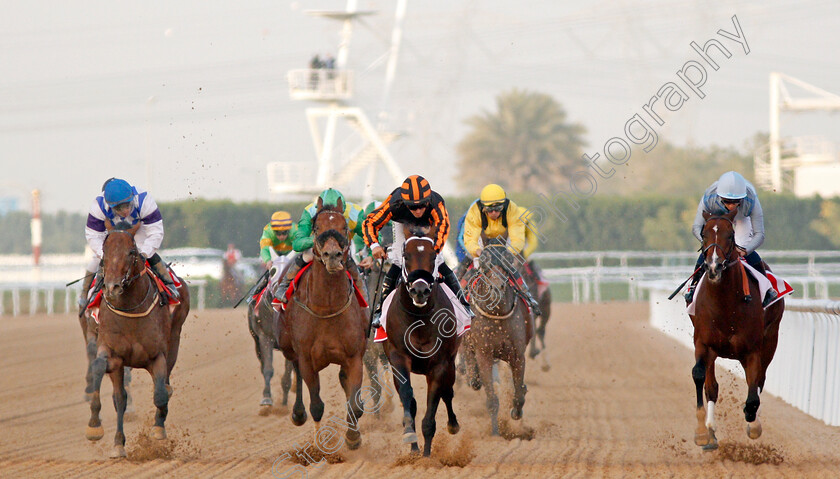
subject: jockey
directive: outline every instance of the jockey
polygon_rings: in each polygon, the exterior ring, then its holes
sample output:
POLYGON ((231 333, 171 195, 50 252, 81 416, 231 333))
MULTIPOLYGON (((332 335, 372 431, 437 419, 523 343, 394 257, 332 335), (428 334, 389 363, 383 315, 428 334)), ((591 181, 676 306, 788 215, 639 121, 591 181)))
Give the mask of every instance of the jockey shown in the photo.
POLYGON ((166 264, 157 252, 164 238, 164 228, 161 214, 154 199, 146 192, 133 187, 123 179, 111 178, 103 186, 103 195, 96 198, 90 208, 85 230, 85 234, 88 245, 94 253, 94 257, 86 269, 89 274, 85 276, 79 305, 83 308, 87 305, 87 294, 94 276, 99 269, 103 253, 103 244, 107 234, 106 222, 112 226, 121 221, 125 221, 133 225, 141 223, 134 237, 138 250, 146 259, 149 265, 166 286, 172 298, 178 300, 180 296, 168 271, 166 264))
POLYGON ((385 258, 387 254, 378 241, 378 233, 389 220, 395 222, 394 239, 391 255, 392 264, 383 281, 381 300, 375 306, 375 317, 374 324, 378 323, 378 318, 381 313, 382 303, 395 287, 402 268, 402 253, 406 237, 402 225, 426 227, 437 227, 434 247, 437 254, 436 266, 445 283, 456 296, 469 314, 473 315, 468 302, 453 271, 446 265, 440 253, 446 241, 450 229, 449 219, 443 198, 436 192, 432 191, 427 180, 418 174, 407 177, 402 185, 394 190, 378 208, 374 209, 364 220, 363 229, 365 243, 369 246, 375 259, 385 258))
MULTIPOLYGON (((358 263, 361 268, 369 268, 373 263, 373 258, 369 249, 364 241, 363 235, 354 235, 353 241, 356 251, 356 255, 358 263)), ((388 234, 390 222, 380 231, 379 238, 379 243, 389 245, 393 242, 392 235, 388 234)), ((382 204, 380 201, 371 201, 363 210, 360 217, 362 221, 371 213, 382 204)))
MULTIPOLYGON (((524 256, 526 249, 526 228, 523 216, 527 216, 527 209, 519 207, 507 198, 504 189, 496 184, 489 184, 482 189, 479 200, 473 203, 468 210, 465 221, 464 242, 468 254, 474 258, 478 258, 482 251, 482 238, 506 237, 511 251, 518 255, 524 256)), ((533 310, 535 316, 540 316, 541 312, 538 303, 533 297, 517 268, 507 264, 505 268, 507 274, 512 278, 519 292, 533 310)), ((536 247, 536 236, 531 232, 534 237, 528 246, 528 256, 536 247)))
MULTIPOLYGON (((748 264, 764 275, 766 271, 756 250, 763 244, 765 237, 762 208, 755 189, 743 176, 733 170, 724 174, 706 190, 698 206, 692 230, 693 234, 699 241, 703 241, 701 234, 705 223, 703 213, 722 215, 737 209, 733 223, 735 234, 736 249, 740 257, 744 257, 748 264)), ((685 296, 687 303, 691 303, 696 285, 703 273, 702 267, 706 256, 701 252, 697 262, 690 286, 685 296)), ((762 303, 766 305, 778 295, 771 287, 762 303)))
MULTIPOLYGON (((278 301, 285 303, 286 299, 285 294, 290 284, 301 268, 314 259, 312 251, 314 240, 312 236, 312 220, 317 212, 317 201, 306 206, 292 236, 292 246, 296 254, 284 278, 278 287, 276 297, 278 301)), ((350 240, 356 235, 362 235, 361 224, 361 208, 356 204, 348 203, 340 192, 332 188, 327 188, 319 196, 323 206, 336 206, 341 204, 343 208, 343 213, 348 225, 350 240)), ((359 278, 359 269, 351 255, 348 255, 345 265, 355 284, 364 292, 366 284, 359 278)))
POLYGON ((270 269, 273 264, 273 259, 272 250, 276 257, 282 257, 293 251, 292 242, 292 234, 293 222, 290 214, 285 211, 277 211, 272 214, 270 222, 264 228, 259 242, 260 250, 260 259, 265 264, 266 269, 270 269))

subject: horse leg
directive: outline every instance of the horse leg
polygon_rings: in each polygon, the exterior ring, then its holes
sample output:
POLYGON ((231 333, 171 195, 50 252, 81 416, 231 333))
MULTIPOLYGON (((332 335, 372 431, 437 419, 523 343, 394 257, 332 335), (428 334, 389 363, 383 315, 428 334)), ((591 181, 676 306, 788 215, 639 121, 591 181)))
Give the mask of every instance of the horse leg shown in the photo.
POLYGON ((130 387, 132 378, 132 371, 130 367, 123 367, 123 385, 125 390, 126 398, 126 413, 132 414, 135 410, 133 406, 133 399, 130 391, 130 387))
POLYGON ((696 363, 692 370, 692 377, 694 381, 696 389, 696 413, 697 423, 694 440, 696 445, 706 448, 710 446, 713 441, 714 432, 707 427, 711 423, 713 426, 713 415, 714 403, 710 402, 710 413, 711 421, 707 421, 707 415, 704 407, 703 392, 703 388, 710 374, 709 370, 713 371, 713 360, 709 368, 709 356, 706 354, 707 350, 704 346, 697 344, 695 348, 696 363))
POLYGON ((479 370, 476 357, 476 352, 471 345, 468 345, 464 348, 463 353, 465 368, 465 374, 467 378, 467 382, 473 390, 477 390, 481 389, 482 381, 479 370))
POLYGON ((707 410, 705 424, 709 432, 709 443, 704 448, 706 451, 718 449, 718 443, 715 433, 716 429, 715 414, 715 406, 718 399, 719 387, 716 377, 715 368, 715 363, 717 356, 713 351, 709 350, 707 354, 707 362, 704 387, 707 404, 707 410))
POLYGON ((522 418, 527 388, 524 381, 525 371, 525 355, 523 350, 521 354, 517 355, 509 364, 512 372, 514 389, 513 400, 513 407, 510 413, 512 419, 517 420, 522 418))
POLYGON ((305 357, 301 358, 299 357, 298 362, 300 375, 307 386, 310 396, 310 405, 309 410, 314 422, 314 426, 316 434, 320 426, 320 422, 322 418, 325 405, 320 396, 320 382, 319 373, 315 371, 309 359, 305 357))
POLYGON ((101 383, 108 366, 108 352, 104 350, 100 350, 91 364, 92 380, 92 387, 93 389, 90 402, 91 416, 84 436, 89 440, 93 441, 97 441, 104 436, 104 429, 101 424, 100 415, 101 408, 100 393, 101 383))
POLYGON ((361 435, 358 426, 358 421, 362 416, 364 412, 364 405, 360 404, 361 398, 360 392, 362 383, 363 375, 362 357, 356 357, 350 359, 347 364, 342 366, 339 373, 340 382, 345 392, 347 403, 347 415, 346 420, 348 427, 345 437, 348 448, 352 450, 358 449, 361 445, 362 441, 361 435))
MULTIPOLYGON (((173 318, 166 357, 166 364, 167 368, 165 380, 166 389, 169 397, 170 397, 174 394, 173 389, 170 384, 170 379, 171 373, 177 361, 180 343, 180 334, 185 318, 179 321, 175 321, 175 318, 173 318)), ((180 308, 186 307, 182 305, 180 308)))
POLYGON ((258 348, 260 351, 259 357, 261 364, 261 368, 264 379, 264 384, 263 397, 260 403, 260 406, 268 407, 273 406, 273 401, 271 393, 270 383, 274 373, 273 364, 273 346, 270 339, 263 334, 259 334, 258 343, 258 348))
MULTIPOLYGON (((382 393, 380 384, 375 379, 378 372, 378 362, 379 358, 377 352, 373 349, 373 345, 369 343, 365 351, 363 358, 364 367, 367 372, 373 392, 372 398, 375 404, 379 404, 382 393)), ((378 420, 381 416, 380 408, 377 408, 374 414, 378 420)))
MULTIPOLYGON (((123 426, 127 403, 127 395, 124 383, 124 373, 127 368, 123 368, 120 364, 109 374, 113 385, 113 400, 117 416, 117 428, 114 440, 114 448, 111 454, 111 458, 121 458, 126 457, 125 444, 125 436, 123 426)), ((122 363, 121 359, 115 362, 122 363)))
POLYGON ((293 406, 291 418, 292 421, 295 426, 301 426, 307 421, 307 415, 302 398, 302 379, 299 364, 299 359, 292 362, 295 374, 295 386, 296 398, 293 406))
POLYGON ((528 351, 529 358, 533 359, 539 355, 541 351, 537 345, 537 337, 535 334, 531 339, 529 343, 529 353, 528 351))
POLYGON ((402 422, 404 427, 403 438, 403 443, 411 443, 411 453, 419 452, 418 441, 415 428, 416 402, 411 384, 410 371, 410 366, 407 359, 397 355, 392 355, 390 359, 395 387, 398 391, 404 414, 402 422))
POLYGON ((745 418, 747 422, 747 434, 752 439, 756 439, 761 436, 762 432, 761 424, 757 414, 760 404, 759 389, 758 384, 761 379, 762 383, 764 374, 762 366, 761 351, 754 351, 747 356, 746 360, 741 362, 745 372, 748 388, 748 396, 744 408, 745 418))
MULTIPOLYGON (((97 347, 95 335, 91 335, 86 338, 86 352, 88 360, 88 366, 86 376, 85 401, 90 402, 94 391, 93 380, 93 371, 92 367, 96 354, 97 347)), ((86 321, 84 317, 82 321, 86 321)))
POLYGON ((485 388, 486 398, 486 406, 490 415, 491 427, 491 435, 495 436, 499 436, 498 419, 499 399, 495 392, 495 385, 492 379, 492 373, 494 362, 492 358, 480 352, 476 352, 476 359, 479 371, 479 376, 485 388))
POLYGON ((446 407, 448 416, 447 429, 450 434, 458 434, 460 427, 452 405, 452 401, 454 397, 454 393, 453 384, 454 386, 456 376, 454 367, 450 365, 446 371, 446 375, 441 379, 440 395, 446 407))
POLYGON ((154 390, 153 399, 154 404, 157 409, 155 417, 155 424, 152 430, 152 438, 160 440, 166 439, 166 435, 164 423, 168 414, 168 408, 169 394, 166 382, 169 370, 168 371, 167 359, 164 354, 158 354, 151 365, 148 370, 153 377, 154 390))
POLYGON ((292 371, 294 367, 291 361, 285 359, 284 373, 281 378, 282 398, 282 405, 285 406, 288 404, 288 395, 291 388, 291 379, 292 371))
POLYGON ((436 422, 435 418, 441 397, 441 380, 443 375, 441 369, 446 365, 440 364, 435 368, 426 376, 427 382, 427 406, 425 414, 421 424, 424 440, 423 456, 429 457, 431 453, 431 446, 436 430, 436 422))
POLYGON ((540 317, 540 323, 536 331, 536 337, 538 337, 542 347, 541 362, 541 370, 545 371, 549 371, 551 366, 548 360, 548 356, 546 353, 546 347, 545 338, 546 328, 550 311, 550 297, 546 304, 541 304, 540 306, 543 314, 540 317))

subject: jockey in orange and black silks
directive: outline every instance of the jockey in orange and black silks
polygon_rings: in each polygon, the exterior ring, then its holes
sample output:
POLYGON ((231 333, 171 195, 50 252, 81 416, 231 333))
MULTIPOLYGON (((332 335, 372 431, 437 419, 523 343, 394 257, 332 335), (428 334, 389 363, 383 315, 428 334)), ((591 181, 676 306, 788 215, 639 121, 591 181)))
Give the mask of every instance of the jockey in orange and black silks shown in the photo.
MULTIPOLYGON (((725 173, 706 190, 698 206, 692 229, 693 235, 702 242, 701 234, 705 221, 703 214, 722 215, 738 209, 733 221, 736 248, 740 256, 744 258, 748 264, 762 274, 766 274, 761 258, 756 250, 764 243, 765 235, 763 212, 755 187, 740 174, 733 170, 725 173)), ((694 287, 704 272, 701 268, 706 256, 701 252, 698 259, 689 289, 685 296, 686 301, 690 303, 693 299, 694 287)), ((765 303, 774 299, 775 291, 770 287, 765 303)))
POLYGON ((164 235, 163 218, 154 199, 146 192, 131 185, 123 179, 111 178, 104 183, 101 196, 96 197, 90 208, 85 229, 86 240, 95 257, 86 267, 88 273, 85 278, 79 303, 84 307, 87 303, 87 294, 95 274, 98 270, 103 253, 103 244, 107 234, 106 222, 112 225, 124 221, 132 225, 140 224, 134 236, 138 251, 145 257, 155 273, 159 276, 166 286, 171 296, 177 300, 179 295, 172 279, 168 273, 166 265, 157 252, 162 242, 164 235))

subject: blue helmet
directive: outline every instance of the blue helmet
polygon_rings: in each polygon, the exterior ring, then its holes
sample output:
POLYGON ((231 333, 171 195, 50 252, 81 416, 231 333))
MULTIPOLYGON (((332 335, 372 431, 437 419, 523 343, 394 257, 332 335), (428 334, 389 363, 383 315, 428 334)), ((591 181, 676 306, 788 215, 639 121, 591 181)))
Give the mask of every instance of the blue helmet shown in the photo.
POLYGON ((115 178, 107 182, 104 188, 104 200, 109 206, 114 207, 120 204, 130 202, 134 199, 134 194, 131 186, 124 180, 115 178))

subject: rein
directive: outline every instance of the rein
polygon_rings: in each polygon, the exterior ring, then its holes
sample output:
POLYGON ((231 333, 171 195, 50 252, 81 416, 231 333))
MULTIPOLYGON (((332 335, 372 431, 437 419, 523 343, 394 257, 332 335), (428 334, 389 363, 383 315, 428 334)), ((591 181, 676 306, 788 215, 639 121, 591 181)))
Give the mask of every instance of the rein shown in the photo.
POLYGON ((103 294, 102 297, 105 303, 111 311, 120 316, 131 318, 137 318, 146 316, 153 310, 157 303, 156 299, 152 301, 149 307, 145 312, 139 313, 130 313, 128 312, 139 308, 150 296, 150 292, 152 297, 156 296, 157 292, 151 281, 148 283, 147 291, 144 297, 137 305, 130 308, 121 309, 113 305, 108 301, 107 297, 103 294))
MULTIPOLYGON (((510 310, 506 313, 502 315, 495 315, 487 312, 480 307, 477 302, 473 303, 472 306, 476 308, 480 314, 490 319, 506 319, 510 317, 515 313, 516 309, 516 303, 517 299, 515 294, 514 296, 514 300, 510 310)), ((504 283, 507 284, 507 279, 504 283)))

